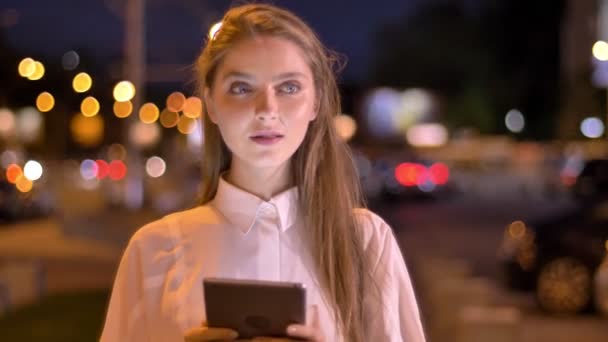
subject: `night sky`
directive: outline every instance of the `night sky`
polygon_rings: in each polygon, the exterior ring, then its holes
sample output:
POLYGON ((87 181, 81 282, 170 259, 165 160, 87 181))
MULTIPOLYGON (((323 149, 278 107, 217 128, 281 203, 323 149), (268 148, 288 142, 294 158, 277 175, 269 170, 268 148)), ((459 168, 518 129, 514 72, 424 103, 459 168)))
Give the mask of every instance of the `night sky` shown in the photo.
MULTIPOLYGON (((93 55, 98 63, 118 62, 122 55, 122 43, 124 28, 121 10, 123 1, 113 0, 55 0, 51 1, 31 0, 0 0, 1 10, 14 9, 18 11, 18 20, 16 24, 4 30, 10 45, 18 51, 43 58, 61 58, 62 54, 72 49, 93 55)), ((293 10, 311 25, 329 47, 347 56, 348 63, 342 77, 356 81, 364 77, 372 55, 374 33, 378 31, 379 26, 400 20, 415 9, 417 1, 390 0, 360 1, 345 0, 333 1, 322 0, 290 1, 273 1, 273 3, 293 10)), ((210 25, 221 18, 222 13, 235 1, 147 0, 147 50, 149 63, 189 64, 194 60, 210 25)))

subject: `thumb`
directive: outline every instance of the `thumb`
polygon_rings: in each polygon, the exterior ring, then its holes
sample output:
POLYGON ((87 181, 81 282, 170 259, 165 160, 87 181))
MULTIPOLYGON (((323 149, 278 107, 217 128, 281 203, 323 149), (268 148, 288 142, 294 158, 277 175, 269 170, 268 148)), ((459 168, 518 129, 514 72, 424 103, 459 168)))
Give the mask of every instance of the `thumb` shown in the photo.
POLYGON ((310 325, 314 327, 319 327, 319 321, 320 323, 319 314, 319 309, 317 304, 311 306, 311 315, 310 319, 309 324, 310 325))

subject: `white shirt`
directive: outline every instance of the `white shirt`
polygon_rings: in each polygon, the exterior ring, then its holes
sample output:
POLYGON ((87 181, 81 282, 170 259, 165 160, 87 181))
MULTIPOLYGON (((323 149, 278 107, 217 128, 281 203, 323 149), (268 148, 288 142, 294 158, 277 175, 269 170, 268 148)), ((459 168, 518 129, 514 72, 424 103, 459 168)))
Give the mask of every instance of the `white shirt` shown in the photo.
MULTIPOLYGON (((125 251, 118 269, 101 338, 102 342, 182 341, 187 331, 200 325, 205 318, 202 280, 206 277, 218 277, 295 282, 303 283, 307 290, 307 305, 317 305, 321 327, 328 341, 343 341, 333 317, 333 309, 325 302, 312 267, 310 254, 306 250, 299 235, 306 229, 298 218, 297 191, 295 187, 278 195, 267 202, 228 183, 221 178, 216 197, 206 205, 169 215, 143 227, 134 234, 125 251)), ((364 299, 365 317, 369 317, 364 328, 368 341, 396 341, 419 342, 425 341, 416 300, 406 266, 391 229, 380 217, 364 208, 353 211, 363 228, 366 255, 372 260, 374 278, 382 291, 383 305, 368 298, 364 299)))

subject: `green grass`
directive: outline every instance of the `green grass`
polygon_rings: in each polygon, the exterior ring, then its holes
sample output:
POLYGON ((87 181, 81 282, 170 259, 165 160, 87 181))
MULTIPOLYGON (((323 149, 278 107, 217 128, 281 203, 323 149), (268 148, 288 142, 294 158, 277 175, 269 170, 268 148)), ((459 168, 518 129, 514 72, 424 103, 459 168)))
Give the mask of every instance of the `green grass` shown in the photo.
POLYGON ((17 310, 0 317, 0 340, 5 341, 60 342, 83 342, 98 341, 105 316, 105 312, 109 296, 109 291, 96 291, 94 292, 84 292, 60 294, 46 297, 37 303, 17 310))

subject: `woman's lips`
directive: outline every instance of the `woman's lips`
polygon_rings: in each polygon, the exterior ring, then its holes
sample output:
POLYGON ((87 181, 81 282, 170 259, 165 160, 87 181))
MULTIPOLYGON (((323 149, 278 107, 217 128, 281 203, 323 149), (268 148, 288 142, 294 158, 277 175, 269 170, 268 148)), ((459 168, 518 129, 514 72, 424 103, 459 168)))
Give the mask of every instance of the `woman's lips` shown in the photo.
POLYGON ((272 145, 280 141, 283 137, 284 136, 276 135, 271 135, 269 136, 256 136, 250 137, 251 140, 258 144, 263 145, 272 145))

